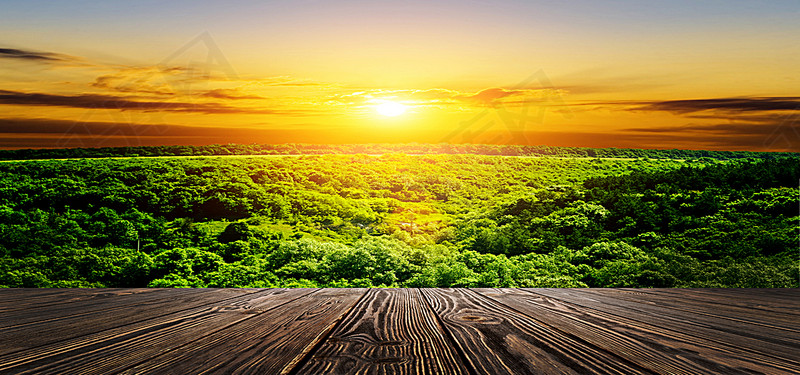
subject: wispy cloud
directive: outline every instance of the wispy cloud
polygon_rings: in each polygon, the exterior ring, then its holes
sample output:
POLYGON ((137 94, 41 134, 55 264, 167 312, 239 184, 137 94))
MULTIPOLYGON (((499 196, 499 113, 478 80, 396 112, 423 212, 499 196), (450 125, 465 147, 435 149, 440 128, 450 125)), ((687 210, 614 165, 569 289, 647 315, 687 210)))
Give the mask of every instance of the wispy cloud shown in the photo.
MULTIPOLYGON (((761 134, 766 136, 774 131, 777 126, 782 125, 779 120, 769 124, 737 123, 708 124, 704 125, 696 124, 668 126, 650 127, 642 127, 623 129, 626 131, 644 133, 696 133, 715 134, 738 135, 746 135, 761 134)), ((800 124, 789 124, 784 126, 800 129, 800 124)))
POLYGON ((503 104, 522 104, 552 96, 558 89, 509 89, 497 87, 492 87, 473 92, 467 92, 442 88, 437 88, 418 90, 368 90, 336 95, 329 98, 329 102, 354 105, 363 105, 386 100, 394 100, 413 103, 419 105, 466 105, 492 107, 503 104))
POLYGON ((168 77, 179 74, 184 70, 181 68, 172 68, 168 69, 157 67, 128 67, 109 74, 98 76, 91 85, 96 88, 107 89, 119 92, 130 93, 138 93, 162 95, 175 95, 176 91, 173 86, 169 81, 168 77))
POLYGON ((125 97, 89 94, 73 95, 61 95, 38 93, 28 93, 4 90, 0 90, 0 104, 42 106, 49 106, 94 109, 110 109, 119 110, 179 112, 189 112, 209 114, 274 114, 307 115, 313 114, 312 111, 281 110, 232 106, 218 103, 202 103, 171 101, 140 101, 125 97))
POLYGON ((730 112, 784 111, 791 110, 800 111, 800 97, 753 97, 749 98, 722 98, 657 101, 646 103, 642 103, 643 105, 633 109, 648 111, 666 111, 678 113, 690 113, 709 110, 716 110, 730 112))
POLYGON ((8 118, 0 118, 0 133, 13 134, 57 134, 90 135, 141 136, 218 136, 234 130, 244 130, 244 128, 191 126, 183 125, 157 124, 118 123, 108 122, 82 122, 54 119, 8 118))
POLYGON ((240 89, 214 89, 203 92, 200 96, 204 97, 220 99, 243 100, 247 100, 264 99, 264 97, 256 95, 247 94, 243 93, 240 89))
POLYGON ((799 112, 794 112, 783 116, 743 116, 742 120, 722 123, 699 124, 695 123, 670 126, 640 127, 623 129, 621 134, 629 136, 647 138, 655 136, 665 140, 681 140, 707 144, 712 147, 716 148, 783 151, 790 151, 797 152, 800 148, 800 122, 797 117, 799 112))
MULTIPOLYGON (((80 122, 57 119, 25 118, 0 118, 0 148, 38 148, 132 146, 180 144, 250 143, 257 142, 267 143, 300 142, 307 140, 308 129, 317 125, 289 127, 277 127, 262 123, 259 127, 215 126, 200 126, 169 124, 153 124, 102 122, 80 122)), ((317 142, 322 142, 324 138, 343 133, 339 130, 333 128, 317 142)), ((320 134, 318 128, 312 134, 320 134)))
POLYGON ((206 84, 219 81, 228 81, 224 77, 220 77, 206 71, 189 67, 169 66, 131 66, 127 67, 109 67, 117 70, 98 76, 90 85, 96 88, 106 89, 118 92, 140 94, 170 95, 191 94, 191 90, 199 84, 206 84))
POLYGON ((56 63, 57 62, 69 62, 78 60, 78 58, 72 56, 49 52, 41 52, 11 48, 0 48, 0 58, 12 59, 36 62, 56 63))
POLYGON ((251 79, 246 81, 269 86, 339 86, 336 84, 312 80, 311 79, 299 78, 288 76, 276 76, 272 77, 251 79))
POLYGON ((333 84, 282 76, 264 78, 240 79, 232 79, 189 67, 142 66, 144 67, 115 67, 115 71, 98 76, 90 85, 95 88, 104 89, 119 92, 133 94, 168 96, 195 96, 208 98, 237 100, 248 99, 264 99, 264 97, 252 93, 275 87, 329 87, 333 84), (240 86, 234 88, 224 87, 232 84, 240 86))

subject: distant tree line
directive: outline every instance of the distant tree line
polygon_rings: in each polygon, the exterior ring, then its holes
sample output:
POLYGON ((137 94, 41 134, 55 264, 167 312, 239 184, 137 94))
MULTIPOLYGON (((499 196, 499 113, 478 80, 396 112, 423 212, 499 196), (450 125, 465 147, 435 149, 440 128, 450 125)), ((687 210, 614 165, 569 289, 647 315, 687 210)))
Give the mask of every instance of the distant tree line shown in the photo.
POLYGON ((239 144, 190 146, 160 146, 42 149, 0 150, 0 160, 55 159, 80 158, 129 157, 184 156, 247 155, 304 155, 327 154, 371 154, 376 155, 388 153, 423 154, 464 154, 518 156, 585 157, 608 158, 694 159, 707 158, 720 160, 761 158, 766 159, 796 157, 798 153, 778 152, 725 151, 660 149, 601 148, 541 146, 446 144, 412 144, 358 144, 346 145, 284 144, 239 144))

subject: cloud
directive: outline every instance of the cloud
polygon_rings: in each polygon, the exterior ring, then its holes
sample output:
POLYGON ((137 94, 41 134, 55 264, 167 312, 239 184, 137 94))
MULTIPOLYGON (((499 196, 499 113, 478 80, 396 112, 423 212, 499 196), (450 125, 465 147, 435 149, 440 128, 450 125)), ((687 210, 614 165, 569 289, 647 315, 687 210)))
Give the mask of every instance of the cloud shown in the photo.
POLYGON ((81 122, 53 119, 8 118, 0 120, 0 148, 102 147, 107 146, 131 146, 177 144, 184 144, 188 142, 214 143, 214 140, 222 138, 233 129, 228 129, 217 127, 212 128, 158 124, 158 125, 127 123, 95 122, 81 122))
POLYGON ((242 94, 239 89, 215 89, 206 91, 200 94, 200 96, 212 98, 223 99, 241 100, 244 99, 264 99, 262 96, 242 94))
POLYGON ((666 140, 692 140, 697 143, 699 138, 711 147, 730 147, 734 149, 741 149, 775 151, 799 151, 800 147, 800 97, 753 97, 749 98, 725 98, 657 101, 642 103, 630 110, 665 111, 683 115, 690 120, 695 119, 710 123, 689 123, 684 125, 628 128, 623 131, 645 137, 657 136, 666 140))
POLYGON ((114 109, 124 111, 128 110, 145 111, 184 112, 211 114, 277 114, 308 115, 314 113, 311 111, 294 111, 239 107, 232 106, 216 103, 203 103, 160 101, 139 101, 124 97, 92 94, 70 95, 61 95, 37 93, 27 93, 4 90, 0 90, 0 104, 39 106, 49 106, 94 109, 114 109))
MULTIPOLYGON (((311 143, 358 143, 381 142, 435 142, 439 137, 421 138, 401 129, 396 129, 396 133, 388 132, 384 129, 373 133, 366 132, 352 133, 324 126, 310 131, 316 124, 277 128, 269 124, 256 128, 217 126, 201 126, 99 122, 80 122, 52 119, 16 118, 0 118, 0 148, 129 146, 179 144, 213 144, 233 142, 244 143, 281 143, 288 142, 311 143)), ((768 151, 798 151, 800 144, 800 130, 795 119, 791 118, 771 127, 744 127, 735 131, 720 124, 694 132, 686 131, 686 127, 666 128, 662 131, 637 131, 633 130, 608 132, 547 131, 531 131, 526 134, 532 144, 545 144, 559 146, 677 149, 737 150, 768 151)))
POLYGON ((338 86, 338 84, 316 81, 309 79, 301 78, 297 78, 289 76, 273 76, 273 77, 246 79, 245 81, 262 85, 269 86, 324 86, 322 87, 338 86))
POLYGON ((325 86, 321 83, 304 80, 299 80, 284 76, 250 80, 230 80, 223 77, 214 75, 209 72, 190 67, 179 67, 147 66, 145 67, 126 67, 112 73, 102 75, 96 78, 90 85, 96 88, 106 89, 118 92, 137 94, 152 94, 162 96, 197 96, 206 98, 240 100, 245 99, 264 99, 264 97, 244 92, 243 87, 255 86, 257 89, 266 86, 325 86), (215 84, 219 82, 234 82, 242 85, 236 88, 220 88, 197 91, 198 86, 204 88, 209 84, 215 84))
MULTIPOLYGON (((309 133, 319 136, 320 131, 309 132, 310 127, 318 125, 304 125, 276 127, 269 124, 262 124, 258 127, 214 126, 201 126, 162 124, 149 124, 102 122, 80 122, 56 119, 26 118, 0 118, 0 148, 12 149, 27 148, 101 147, 161 145, 200 145, 234 143, 279 143, 308 141, 309 133)), ((323 138, 342 134, 340 129, 328 129, 323 138)), ((321 138, 315 141, 322 142, 321 138)))
POLYGON ((117 77, 110 75, 106 75, 95 78, 97 79, 90 85, 97 88, 109 89, 120 92, 131 93, 143 93, 161 95, 175 95, 175 92, 170 85, 164 83, 156 85, 140 80, 127 81, 127 83, 124 78, 117 77))
POLYGON ((636 136, 647 138, 653 136, 666 140, 682 140, 707 143, 714 146, 733 147, 739 149, 774 151, 800 151, 800 118, 796 112, 787 116, 780 117, 772 116, 771 121, 767 121, 763 118, 759 117, 750 122, 739 122, 708 124, 690 124, 673 126, 643 127, 623 129, 623 131, 636 136))
POLYGON ((463 99, 475 101, 484 104, 489 105, 495 103, 497 100, 511 96, 523 94, 527 92, 527 90, 511 90, 500 88, 488 88, 471 95, 462 95, 461 98, 463 99))
POLYGON ((774 131, 776 127, 783 126, 800 129, 800 124, 784 124, 780 122, 776 122, 771 124, 733 123, 699 125, 695 124, 646 128, 633 128, 623 129, 626 131, 644 133, 704 133, 708 134, 712 133, 721 134, 739 135, 768 134, 774 131))
POLYGON ((40 52, 10 48, 0 48, 0 58, 4 58, 22 60, 37 62, 47 62, 51 63, 62 62, 68 62, 77 60, 77 58, 70 56, 61 54, 46 52, 40 52))
POLYGON ((180 125, 158 124, 117 123, 109 122, 79 122, 66 120, 50 119, 15 118, 0 118, 0 133, 13 134, 54 134, 89 135, 100 136, 104 135, 144 137, 161 136, 200 136, 204 137, 221 136, 233 130, 244 130, 244 128, 192 126, 180 125))
POLYGON ((746 112, 769 111, 800 111, 800 97, 754 97, 750 98, 721 98, 657 101, 646 103, 639 107, 633 108, 634 110, 655 111, 666 111, 678 113, 690 113, 709 110, 716 110, 728 112, 746 112))
POLYGON ((179 88, 187 88, 192 82, 209 80, 209 75, 191 68, 177 67, 145 66, 147 67, 127 67, 114 72, 97 77, 91 86, 98 88, 107 89, 119 92, 162 95, 169 96, 179 94, 179 88))
POLYGON ((413 102, 418 105, 472 105, 494 107, 500 105, 518 105, 525 104, 535 101, 545 101, 555 94, 560 94, 561 90, 553 89, 508 89, 496 87, 479 90, 475 92, 469 92, 440 88, 436 88, 421 90, 368 90, 332 96, 329 101, 342 104, 357 105, 363 105, 384 100, 393 100, 413 102))

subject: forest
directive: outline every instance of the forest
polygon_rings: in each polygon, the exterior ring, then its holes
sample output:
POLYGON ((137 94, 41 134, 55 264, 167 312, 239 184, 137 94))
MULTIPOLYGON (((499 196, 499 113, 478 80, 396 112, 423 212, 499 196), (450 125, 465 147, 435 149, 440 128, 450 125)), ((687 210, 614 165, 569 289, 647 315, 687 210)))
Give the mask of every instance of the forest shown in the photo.
POLYGON ((234 145, 140 148, 2 151, 0 166, 0 287, 681 287, 800 287, 798 264, 800 245, 800 158, 797 154, 663 150, 592 149, 469 145, 331 146, 319 155, 309 155, 314 149, 292 145, 266 146, 234 145))
POLYGON ((60 159, 77 158, 195 156, 266 155, 309 155, 332 154, 359 154, 380 155, 388 153, 421 154, 464 154, 520 156, 627 158, 674 159, 697 159, 701 158, 726 159, 780 158, 797 156, 797 153, 779 152, 722 151, 666 149, 599 148, 542 146, 459 144, 411 144, 235 144, 192 146, 158 146, 46 149, 34 149, 0 150, 0 160, 60 159))

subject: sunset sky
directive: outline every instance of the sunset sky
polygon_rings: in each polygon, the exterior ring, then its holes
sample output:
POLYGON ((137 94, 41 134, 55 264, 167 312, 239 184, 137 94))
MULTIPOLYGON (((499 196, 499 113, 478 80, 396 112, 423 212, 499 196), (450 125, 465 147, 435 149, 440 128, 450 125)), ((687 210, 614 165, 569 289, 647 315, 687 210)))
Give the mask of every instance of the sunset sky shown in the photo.
POLYGON ((237 143, 478 143, 602 147, 666 148, 800 152, 800 1, 788 1, 420 1, 124 1, 4 1, 0 7, 0 148, 79 147, 237 143))

